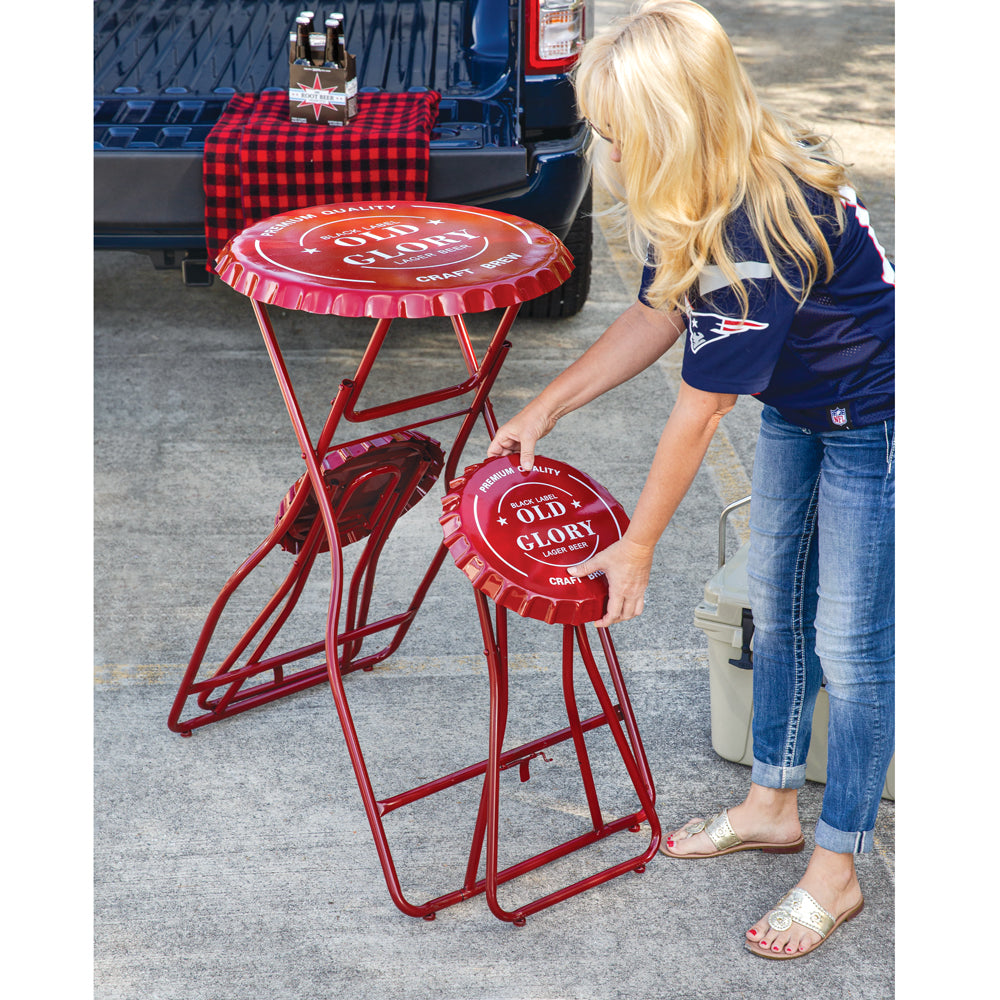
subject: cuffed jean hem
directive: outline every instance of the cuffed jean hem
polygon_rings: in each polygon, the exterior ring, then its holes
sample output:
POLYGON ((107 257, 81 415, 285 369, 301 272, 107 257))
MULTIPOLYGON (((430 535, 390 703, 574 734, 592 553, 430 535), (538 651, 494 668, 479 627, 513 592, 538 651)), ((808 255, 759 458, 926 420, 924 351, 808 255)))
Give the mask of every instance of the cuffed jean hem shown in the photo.
POLYGON ((852 854, 869 853, 873 848, 874 834, 873 830, 857 832, 847 832, 839 830, 819 819, 815 831, 815 844, 835 853, 852 854))
POLYGON ((751 773, 751 781, 760 786, 777 789, 791 788, 798 789, 804 786, 806 778, 806 764, 788 767, 766 764, 754 758, 751 773))

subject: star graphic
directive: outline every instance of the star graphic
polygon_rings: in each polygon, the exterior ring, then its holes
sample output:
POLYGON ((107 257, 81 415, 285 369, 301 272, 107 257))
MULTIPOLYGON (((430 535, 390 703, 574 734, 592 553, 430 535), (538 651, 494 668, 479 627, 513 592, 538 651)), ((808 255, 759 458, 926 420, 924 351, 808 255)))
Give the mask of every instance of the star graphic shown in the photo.
POLYGON ((580 501, 576 500, 572 500, 572 505, 574 508, 578 508, 582 505, 580 501))
POLYGON ((304 251, 305 253, 312 254, 319 252, 318 248, 305 248, 304 251))
POLYGON ((311 88, 301 87, 302 91, 306 94, 306 98, 298 103, 299 108, 309 106, 313 107, 315 119, 320 121, 320 108, 330 106, 333 102, 329 100, 324 100, 324 95, 336 93, 336 87, 324 88, 321 83, 320 74, 315 74, 314 82, 311 88))
POLYGON ((443 223, 443 220, 427 220, 428 224, 435 225, 439 225, 443 223))
POLYGON ((502 517, 498 517, 498 524, 501 526, 506 526, 507 522, 507 520, 506 519, 502 517))

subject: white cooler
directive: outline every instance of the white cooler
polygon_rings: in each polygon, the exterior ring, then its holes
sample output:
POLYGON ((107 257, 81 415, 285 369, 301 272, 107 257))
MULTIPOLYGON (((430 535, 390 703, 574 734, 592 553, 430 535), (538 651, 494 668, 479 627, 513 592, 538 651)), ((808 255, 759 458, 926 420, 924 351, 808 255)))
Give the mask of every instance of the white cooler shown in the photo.
MULTIPOLYGON (((731 559, 725 561, 725 527, 728 514, 749 501, 749 497, 726 508, 720 518, 719 537, 719 570, 705 585, 704 598, 695 609, 694 624, 705 632, 708 641, 712 747, 722 758, 745 764, 752 764, 753 755, 751 723, 752 713, 752 622, 747 595, 746 561, 749 543, 742 545, 731 559)), ((825 688, 820 691, 814 711, 811 742, 806 765, 806 779, 826 783, 829 701, 825 688)), ((894 799, 894 756, 888 770, 882 797, 894 799)))

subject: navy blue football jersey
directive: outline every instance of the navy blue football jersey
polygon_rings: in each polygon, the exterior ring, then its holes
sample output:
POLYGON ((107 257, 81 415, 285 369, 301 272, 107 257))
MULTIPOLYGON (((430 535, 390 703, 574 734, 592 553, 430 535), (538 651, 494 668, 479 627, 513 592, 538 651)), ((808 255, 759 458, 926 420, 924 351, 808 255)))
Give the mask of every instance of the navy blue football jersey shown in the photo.
MULTIPOLYGON (((745 319, 734 291, 716 265, 707 266, 686 300, 686 332, 682 377, 691 386, 705 391, 753 395, 776 409, 790 422, 815 430, 864 426, 891 418, 894 412, 894 270, 871 226, 868 213, 851 188, 839 191, 846 216, 843 232, 838 231, 832 198, 813 189, 803 188, 810 206, 829 244, 834 260, 834 276, 827 282, 818 281, 800 307, 775 276, 744 212, 735 213, 728 230, 733 259, 751 300, 745 319)), ((638 297, 647 305, 646 291, 655 275, 655 262, 647 260, 638 297)), ((790 272, 793 287, 797 276, 790 272)))

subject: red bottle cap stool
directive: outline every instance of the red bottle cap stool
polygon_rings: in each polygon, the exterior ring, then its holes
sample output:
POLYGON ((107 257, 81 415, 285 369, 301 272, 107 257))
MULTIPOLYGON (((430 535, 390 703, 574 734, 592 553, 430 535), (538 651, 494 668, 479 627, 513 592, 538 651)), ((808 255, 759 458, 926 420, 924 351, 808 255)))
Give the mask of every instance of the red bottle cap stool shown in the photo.
POLYGON ((609 630, 598 629, 617 703, 613 704, 590 646, 585 623, 603 618, 608 588, 603 574, 577 579, 568 571, 621 538, 629 522, 620 504, 596 480, 564 463, 537 455, 531 472, 521 472, 517 456, 496 458, 467 468, 442 500, 444 541, 456 563, 473 585, 490 673, 490 754, 486 775, 486 897, 491 910, 498 917, 521 925, 529 914, 630 871, 642 871, 658 849, 660 837, 653 783, 609 630), (577 831, 566 842, 503 871, 497 871, 500 772, 518 763, 525 781, 530 760, 547 748, 572 739, 593 829, 582 836, 577 831), (562 686, 569 727, 509 751, 503 750, 508 711, 508 648, 506 610, 563 627, 562 686), (642 853, 513 909, 505 909, 497 900, 497 887, 517 873, 530 871, 620 830, 638 831, 642 822, 650 823, 650 839, 642 853), (607 725, 639 802, 638 811, 609 821, 600 806, 583 733, 607 725), (578 715, 573 673, 578 650, 602 712, 584 721, 578 715), (496 604, 496 628, 492 623, 486 599, 496 604))
POLYGON ((602 574, 580 579, 570 575, 569 570, 621 538, 629 523, 623 507, 597 481, 564 463, 537 455, 532 471, 521 472, 516 456, 498 458, 467 468, 462 477, 450 483, 451 492, 442 500, 445 513, 440 519, 448 547, 456 563, 476 588, 500 605, 522 616, 553 623, 575 625, 597 620, 604 615, 608 587, 602 574))
MULTIPOLYGON (((321 466, 333 509, 336 513, 338 532, 342 544, 353 543, 369 535, 378 516, 384 512, 390 497, 394 501, 392 515, 397 518, 410 509, 431 489, 443 466, 444 455, 437 441, 416 431, 396 431, 339 447, 324 457, 321 466)), ((303 474, 290 488, 281 502, 274 522, 277 526, 293 506, 296 496, 304 486, 309 492, 279 543, 287 551, 299 553, 319 513, 319 506, 308 482, 308 474, 303 474)), ((330 545, 324 535, 319 541, 316 552, 328 551, 330 545)))

